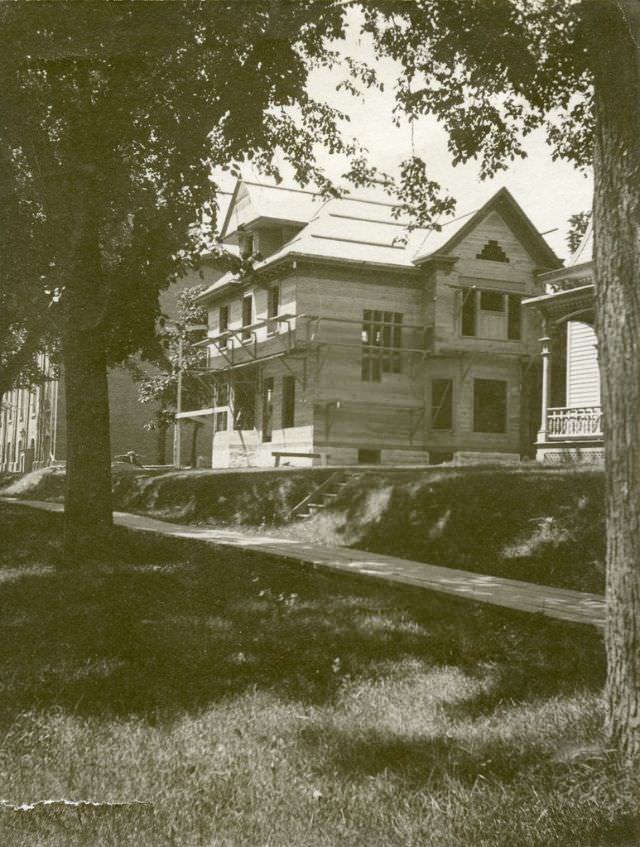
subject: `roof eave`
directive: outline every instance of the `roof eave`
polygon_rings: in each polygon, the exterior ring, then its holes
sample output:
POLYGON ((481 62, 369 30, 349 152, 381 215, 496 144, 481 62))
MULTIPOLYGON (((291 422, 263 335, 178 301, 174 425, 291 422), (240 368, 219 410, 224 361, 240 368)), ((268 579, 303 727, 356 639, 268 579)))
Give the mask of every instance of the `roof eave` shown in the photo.
POLYGON ((564 278, 568 278, 572 276, 578 276, 591 268, 593 264, 593 259, 579 264, 563 267, 549 271, 540 272, 538 275, 538 279, 544 282, 549 282, 564 278))

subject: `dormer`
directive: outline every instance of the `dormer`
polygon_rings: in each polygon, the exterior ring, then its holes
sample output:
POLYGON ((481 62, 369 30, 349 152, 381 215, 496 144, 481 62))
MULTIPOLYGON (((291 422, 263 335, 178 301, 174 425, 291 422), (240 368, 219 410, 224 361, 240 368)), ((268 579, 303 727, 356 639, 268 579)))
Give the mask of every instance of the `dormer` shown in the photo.
MULTIPOLYGON (((293 239, 304 226, 272 226, 268 225, 260 226, 255 224, 250 227, 243 227, 236 232, 241 258, 248 258, 253 255, 261 259, 265 259, 277 252, 280 248, 293 239)), ((235 243, 228 239, 227 243, 235 243)))
POLYGON ((239 245, 242 257, 258 254, 265 260, 293 238, 311 219, 321 205, 321 199, 313 192, 239 180, 236 185, 222 229, 221 236, 222 243, 239 245))

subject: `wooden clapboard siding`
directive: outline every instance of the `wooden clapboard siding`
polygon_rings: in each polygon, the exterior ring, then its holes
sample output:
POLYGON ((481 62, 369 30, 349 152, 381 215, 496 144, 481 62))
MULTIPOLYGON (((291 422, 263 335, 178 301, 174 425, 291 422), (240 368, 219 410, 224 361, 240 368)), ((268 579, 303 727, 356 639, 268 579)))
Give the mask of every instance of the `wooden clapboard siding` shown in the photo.
POLYGON ((411 409, 386 406, 380 406, 374 403, 357 403, 353 401, 345 401, 338 407, 317 403, 314 408, 314 437, 317 446, 343 445, 358 448, 391 449, 424 449, 424 431, 421 425, 421 408, 411 409))
MULTIPOLYGON (((381 461, 426 461, 430 452, 520 453, 523 448, 523 431, 521 385, 523 361, 537 354, 540 325, 535 312, 521 312, 521 340, 507 339, 507 313, 480 313, 475 337, 461 336, 460 309, 462 292, 471 288, 527 297, 541 292, 534 260, 499 213, 490 212, 450 251, 454 264, 437 261, 418 270, 394 271, 371 266, 335 265, 301 258, 280 277, 280 314, 295 314, 295 346, 285 358, 266 361, 258 365, 262 380, 273 376, 273 442, 261 443, 262 395, 258 388, 256 426, 259 439, 251 460, 260 464, 268 460, 270 450, 284 446, 301 450, 328 448, 332 462, 356 461, 359 449, 381 450, 381 461), (382 373, 380 381, 362 379, 362 326, 364 310, 403 314, 403 348, 401 373, 382 373), (507 424, 505 433, 474 433, 474 379, 503 380, 507 387, 507 424), (431 428, 431 379, 451 379, 453 390, 453 422, 449 432, 431 428), (292 369, 296 375, 295 428, 281 430, 282 380, 292 369), (508 263, 476 258, 490 240, 496 241, 509 259, 508 263), (424 327, 434 330, 425 337, 424 327)), ((242 295, 250 291, 254 299, 254 322, 267 318, 268 287, 274 282, 235 289, 221 302, 230 305, 229 328, 240 329, 242 295)), ((267 339, 266 327, 258 329, 259 354, 270 353, 277 339, 267 339)), ((216 332, 219 302, 211 311, 211 329, 216 332)))
POLYGON ((570 321, 567 327, 567 406, 588 406, 600 404, 600 384, 595 333, 592 327, 585 323, 570 321))
POLYGON ((493 280, 520 283, 531 286, 533 284, 532 273, 535 267, 535 262, 508 225, 498 213, 493 210, 454 248, 454 254, 458 256, 457 271, 462 275, 489 277, 493 280), (508 258, 509 262, 489 261, 477 258, 489 240, 496 240, 508 258))

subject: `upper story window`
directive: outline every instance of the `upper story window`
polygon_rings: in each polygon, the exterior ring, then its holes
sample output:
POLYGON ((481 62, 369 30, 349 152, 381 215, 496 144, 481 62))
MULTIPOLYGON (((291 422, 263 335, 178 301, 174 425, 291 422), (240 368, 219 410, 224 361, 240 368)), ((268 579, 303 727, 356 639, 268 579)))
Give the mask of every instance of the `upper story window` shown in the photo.
POLYGON ((502 292, 479 290, 475 288, 469 288, 462 291, 462 301, 460 325, 461 335, 467 337, 478 337, 486 339, 509 340, 520 340, 522 332, 521 307, 521 296, 516 294, 506 294, 502 292))
POLYGON ((402 347, 402 327, 403 317, 402 313, 388 312, 373 310, 363 310, 362 339, 362 380, 367 381, 380 381, 383 373, 401 373, 402 367, 401 351, 402 347))
POLYGON ((480 310, 497 312, 501 313, 505 311, 505 298, 502 293, 490 291, 480 291, 480 310))
POLYGON ((268 334, 275 334, 278 330, 278 324, 277 320, 273 320, 279 315, 280 305, 280 287, 276 285, 268 289, 267 312, 268 323, 267 324, 267 330, 268 334))
POLYGON ((249 340, 252 336, 251 331, 244 328, 250 326, 253 322, 253 296, 250 294, 246 294, 242 300, 242 325, 243 329, 242 336, 242 340, 249 340))
MULTIPOLYGON (((218 322, 219 334, 227 333, 229 322, 229 305, 222 305, 219 310, 219 318, 218 322)), ((228 337, 220 338, 219 347, 226 347, 228 342, 228 337)))
POLYGON ((253 255, 255 251, 255 238, 253 233, 245 231, 240 234, 239 238, 240 254, 241 258, 246 259, 253 255))

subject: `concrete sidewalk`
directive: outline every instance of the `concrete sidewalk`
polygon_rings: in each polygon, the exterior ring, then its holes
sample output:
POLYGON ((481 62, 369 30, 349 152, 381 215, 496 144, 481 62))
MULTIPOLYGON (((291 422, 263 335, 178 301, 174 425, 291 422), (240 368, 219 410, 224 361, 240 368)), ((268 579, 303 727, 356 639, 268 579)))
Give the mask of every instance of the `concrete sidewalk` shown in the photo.
MULTIPOLYGON (((226 546, 254 551, 339 572, 354 573, 391 583, 406 584, 482 602, 528 612, 537 613, 563 620, 594 625, 600 627, 604 626, 604 599, 601 595, 586 593, 490 576, 337 546, 330 547, 296 540, 219 528, 198 527, 173 523, 135 514, 114 512, 114 521, 117 525, 140 531, 147 531, 168 536, 199 540, 219 546, 226 546)), ((0 498, 4 502, 57 512, 63 512, 62 504, 45 501, 20 500, 12 498, 0 498)))

